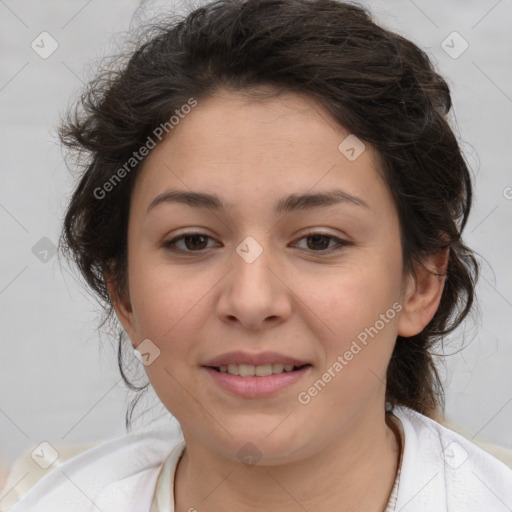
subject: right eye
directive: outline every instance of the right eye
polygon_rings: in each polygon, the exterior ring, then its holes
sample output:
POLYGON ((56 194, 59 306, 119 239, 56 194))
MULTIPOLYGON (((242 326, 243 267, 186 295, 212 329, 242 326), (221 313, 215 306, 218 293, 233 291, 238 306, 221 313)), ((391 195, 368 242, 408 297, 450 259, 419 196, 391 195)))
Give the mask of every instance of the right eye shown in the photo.
POLYGON ((189 253, 194 252, 196 253, 206 249, 205 245, 205 241, 209 239, 214 240, 207 235, 199 233, 185 233, 169 241, 163 243, 163 247, 164 247, 172 252, 178 252, 189 253), (184 248, 178 247, 177 243, 183 241, 184 243, 184 248))

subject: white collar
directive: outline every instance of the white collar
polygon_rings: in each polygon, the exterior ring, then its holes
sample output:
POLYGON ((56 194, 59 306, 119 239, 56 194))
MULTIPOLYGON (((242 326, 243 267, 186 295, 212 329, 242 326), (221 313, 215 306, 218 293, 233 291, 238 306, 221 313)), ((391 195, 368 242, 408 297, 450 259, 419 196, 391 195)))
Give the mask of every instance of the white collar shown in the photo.
MULTIPOLYGON (((401 460, 387 512, 394 510, 401 512, 480 512, 484 511, 501 512, 510 512, 512 508, 512 470, 470 441, 433 420, 407 407, 394 407, 393 414, 401 423, 402 451, 401 460), (396 506, 392 503, 396 495, 396 506)), ((173 482, 178 461, 185 447, 185 441, 181 441, 173 450, 164 463, 158 479, 152 506, 150 512, 174 511, 174 486, 168 483, 173 482)))

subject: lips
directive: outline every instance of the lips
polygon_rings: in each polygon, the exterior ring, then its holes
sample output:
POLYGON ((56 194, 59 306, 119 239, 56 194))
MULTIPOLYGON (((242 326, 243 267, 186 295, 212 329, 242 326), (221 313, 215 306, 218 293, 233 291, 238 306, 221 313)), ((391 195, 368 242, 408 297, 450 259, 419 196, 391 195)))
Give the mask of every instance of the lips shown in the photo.
POLYGON ((301 367, 310 364, 308 361, 298 359, 275 352, 268 352, 252 353, 245 351, 234 351, 220 355, 209 360, 202 364, 202 366, 219 369, 224 366, 234 365, 241 366, 246 365, 255 367, 272 365, 283 365, 283 370, 287 367, 301 367))
MULTIPOLYGON (((284 367, 282 373, 273 373, 269 375, 251 376, 236 375, 221 371, 215 367, 205 366, 202 367, 207 378, 215 385, 214 389, 222 390, 232 396, 241 397, 245 399, 256 399, 274 396, 283 390, 297 385, 298 382, 305 379, 308 374, 309 376, 313 365, 308 364, 298 367, 292 367, 292 371, 284 371, 284 367)), ((252 368, 260 368, 267 365, 260 365, 252 368)), ((242 367, 245 365, 238 365, 237 366, 242 367)))
POLYGON ((295 371, 307 365, 293 366, 295 365, 284 365, 280 363, 273 363, 275 364, 260 365, 236 364, 222 365, 213 368, 222 373, 226 373, 232 375, 246 377, 250 377, 254 376, 258 377, 262 377, 295 371))
POLYGON ((256 353, 245 351, 234 351, 217 356, 208 360, 201 366, 219 388, 235 396, 246 398, 262 398, 274 395, 285 388, 293 385, 310 373, 312 365, 306 361, 275 352, 268 351, 256 353))

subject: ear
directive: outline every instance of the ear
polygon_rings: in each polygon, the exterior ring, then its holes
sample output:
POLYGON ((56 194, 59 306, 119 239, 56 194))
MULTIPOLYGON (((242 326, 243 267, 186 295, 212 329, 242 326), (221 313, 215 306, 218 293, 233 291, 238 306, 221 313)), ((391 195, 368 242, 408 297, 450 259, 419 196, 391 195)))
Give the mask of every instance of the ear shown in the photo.
POLYGON ((113 279, 109 270, 104 270, 103 274, 107 289, 109 295, 117 316, 123 327, 129 336, 133 346, 136 342, 136 328, 129 293, 121 293, 113 279))
POLYGON ((445 283, 449 254, 449 248, 441 249, 432 253, 423 261, 424 265, 417 265, 414 274, 407 277, 407 281, 402 299, 402 304, 403 308, 401 312, 398 324, 398 335, 405 337, 409 337, 420 333, 431 320, 438 309, 445 283))

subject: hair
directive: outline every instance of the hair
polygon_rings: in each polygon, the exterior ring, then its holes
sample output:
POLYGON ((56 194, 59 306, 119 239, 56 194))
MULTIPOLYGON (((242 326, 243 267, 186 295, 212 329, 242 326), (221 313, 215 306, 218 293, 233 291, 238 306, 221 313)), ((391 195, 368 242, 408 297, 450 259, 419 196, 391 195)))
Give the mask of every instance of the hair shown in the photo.
MULTIPOLYGON (((255 101, 273 97, 283 92, 293 92, 311 97, 345 129, 375 147, 381 161, 381 172, 396 204, 399 218, 404 272, 413 272, 416 264, 424 265, 426 256, 440 250, 450 250, 444 288, 437 312, 420 334, 405 338, 398 335, 387 372, 386 402, 392 406, 406 406, 431 417, 444 407, 444 389, 436 367, 434 346, 462 322, 471 310, 480 264, 461 238, 472 204, 472 184, 468 166, 448 121, 451 99, 448 84, 435 70, 426 53, 409 40, 376 24, 363 7, 333 0, 219 0, 196 8, 186 15, 147 25, 135 48, 123 62, 120 55, 90 81, 58 129, 61 142, 84 167, 66 212, 58 248, 76 264, 90 289, 102 300, 106 320, 113 317, 113 305, 107 290, 104 274, 107 270, 121 296, 130 296, 127 284, 127 229, 131 192, 144 158, 100 199, 95 192, 108 182, 152 134, 192 97, 200 102, 222 89, 242 94, 255 101)), ((139 393, 126 415, 126 427, 130 428, 133 409, 150 382, 141 387, 134 386, 123 371, 123 352, 126 346, 122 327, 118 332, 118 358, 120 373, 127 386, 139 393)))

